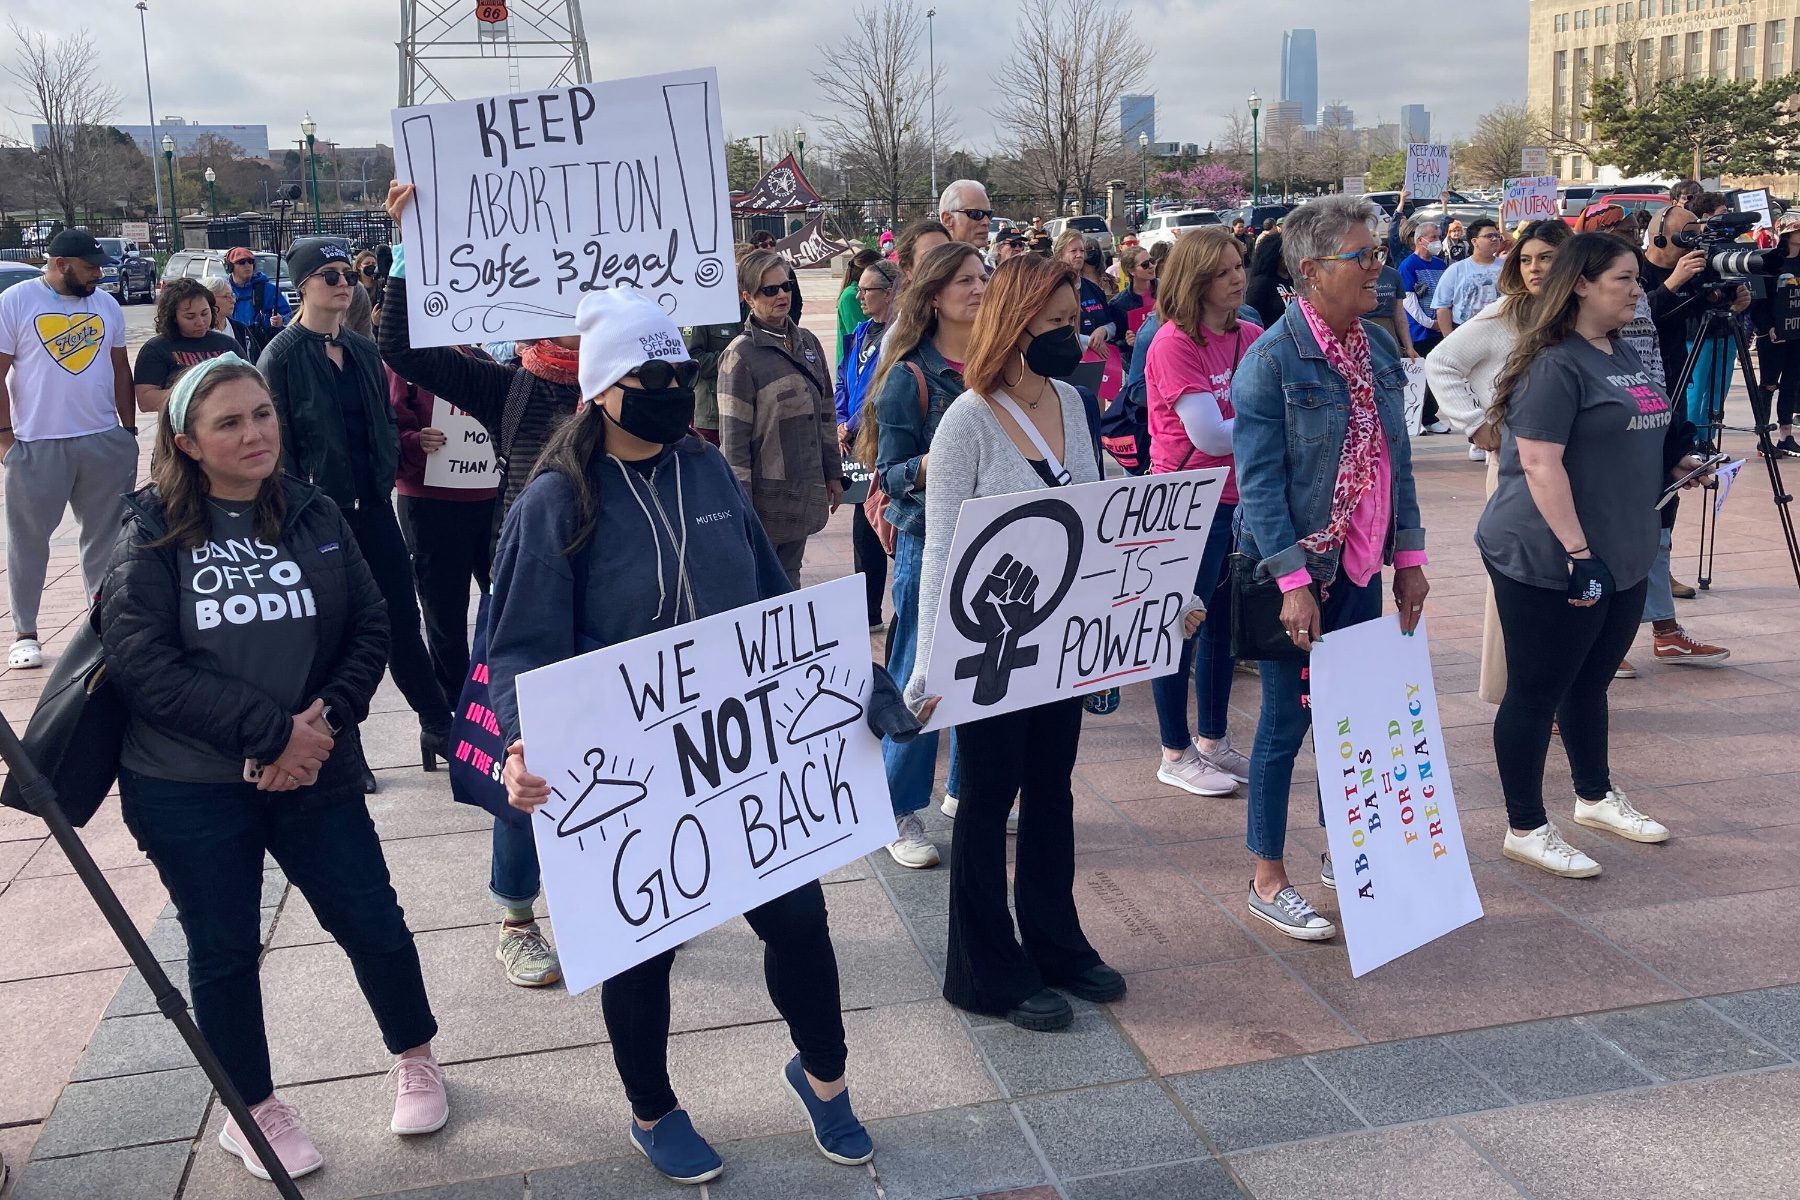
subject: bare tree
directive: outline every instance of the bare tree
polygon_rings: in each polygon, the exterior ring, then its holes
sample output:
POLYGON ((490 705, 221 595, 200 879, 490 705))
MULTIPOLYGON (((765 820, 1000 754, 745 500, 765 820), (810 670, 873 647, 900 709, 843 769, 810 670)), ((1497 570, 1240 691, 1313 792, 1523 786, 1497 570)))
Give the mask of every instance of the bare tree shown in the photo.
POLYGON ((1097 193, 1103 174, 1127 158, 1117 115, 1120 97, 1143 86, 1153 54, 1137 34, 1127 11, 1082 0, 1023 0, 1013 51, 994 80, 1001 96, 996 114, 1022 173, 1036 190, 1062 197, 1073 193, 1084 202, 1097 193))
POLYGON ((88 186, 107 147, 97 127, 106 125, 118 109, 118 93, 105 82, 86 28, 65 39, 54 40, 9 18, 9 27, 17 43, 14 61, 7 71, 29 99, 28 106, 12 110, 18 115, 46 127, 45 143, 37 156, 38 171, 67 224, 75 225, 78 206, 89 199, 88 186))
MULTIPOLYGON (((881 0, 856 10, 853 30, 834 47, 820 47, 819 56, 828 66, 811 74, 827 111, 810 115, 824 143, 833 147, 845 172, 861 179, 870 194, 887 204, 891 220, 899 222, 901 205, 911 185, 925 172, 931 148, 924 114, 934 81, 921 64, 920 42, 925 20, 912 0, 881 0)), ((940 132, 955 121, 941 104, 936 117, 940 132)))
POLYGON ((1466 180, 1485 187, 1499 185, 1503 179, 1520 175, 1522 171, 1521 152, 1527 147, 1542 146, 1546 121, 1521 103, 1503 103, 1489 110, 1479 118, 1473 135, 1455 159, 1459 175, 1466 180))

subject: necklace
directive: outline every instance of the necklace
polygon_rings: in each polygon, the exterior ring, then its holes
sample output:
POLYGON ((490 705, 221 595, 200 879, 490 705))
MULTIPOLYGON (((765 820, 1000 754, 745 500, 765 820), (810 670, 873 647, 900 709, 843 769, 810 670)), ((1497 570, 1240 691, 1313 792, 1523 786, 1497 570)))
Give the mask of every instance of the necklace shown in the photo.
POLYGON ((1031 410, 1036 411, 1043 401, 1051 385, 1050 379, 1041 377, 1037 397, 1026 402, 1031 410))
MULTIPOLYGON (((215 498, 208 496, 208 502, 227 516, 235 519, 241 517, 246 510, 242 508, 235 509, 229 508, 215 498)), ((241 505, 243 502, 235 502, 241 505)))

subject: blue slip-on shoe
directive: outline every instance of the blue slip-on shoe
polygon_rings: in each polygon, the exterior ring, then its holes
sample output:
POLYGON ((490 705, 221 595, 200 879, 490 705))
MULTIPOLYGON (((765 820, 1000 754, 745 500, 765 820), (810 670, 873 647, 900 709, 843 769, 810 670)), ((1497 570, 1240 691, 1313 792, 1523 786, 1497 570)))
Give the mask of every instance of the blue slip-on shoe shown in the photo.
POLYGON ((797 1054, 784 1068, 783 1077, 785 1084, 808 1113, 816 1146, 827 1159, 843 1165, 861 1165, 873 1158, 874 1148, 869 1133, 852 1111, 848 1087, 830 1102, 819 1099, 805 1075, 800 1058, 797 1054))
POLYGON ((629 1128, 632 1143, 659 1172, 677 1183, 700 1184, 722 1175, 723 1163, 716 1151, 697 1133, 685 1111, 677 1107, 660 1119, 652 1130, 645 1131, 633 1120, 629 1128))

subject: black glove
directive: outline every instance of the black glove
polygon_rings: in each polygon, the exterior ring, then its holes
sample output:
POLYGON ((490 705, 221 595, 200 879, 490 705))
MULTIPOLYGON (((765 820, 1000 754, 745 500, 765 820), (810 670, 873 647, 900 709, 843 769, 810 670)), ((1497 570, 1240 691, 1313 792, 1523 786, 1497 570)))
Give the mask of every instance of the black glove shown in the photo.
POLYGON ((1596 556, 1585 559, 1571 559, 1571 570, 1566 597, 1571 601, 1600 601, 1617 590, 1609 570, 1596 556))

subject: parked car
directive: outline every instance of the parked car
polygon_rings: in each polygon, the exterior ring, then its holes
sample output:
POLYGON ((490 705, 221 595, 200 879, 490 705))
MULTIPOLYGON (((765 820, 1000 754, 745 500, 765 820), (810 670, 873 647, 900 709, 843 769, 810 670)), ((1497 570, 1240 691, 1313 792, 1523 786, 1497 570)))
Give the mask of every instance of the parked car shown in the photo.
POLYGON ((1180 209, 1151 213, 1138 234, 1140 246, 1147 249, 1161 242, 1173 242, 1181 237, 1189 229, 1222 224, 1219 212, 1208 209, 1180 209))
POLYGON ((148 303, 154 303, 159 285, 154 261, 143 255, 142 249, 137 242, 121 238, 101 237, 96 239, 110 259, 103 267, 100 287, 111 294, 123 305, 139 300, 148 303))
POLYGON ((1618 191, 1604 191, 1575 214, 1563 216, 1564 221, 1574 226, 1583 211, 1598 205, 1616 205, 1625 211, 1627 219, 1635 219, 1640 212, 1646 212, 1652 217, 1671 206, 1671 202, 1665 192, 1659 190, 1644 192, 1618 191))
POLYGON ((998 216, 991 217, 988 238, 988 243, 990 247, 996 244, 999 238, 1004 234, 1013 230, 1017 225, 1012 219, 998 216))
MULTIPOLYGON (((162 272, 161 283, 180 277, 196 278, 208 282, 214 278, 229 278, 230 272, 225 260, 225 252, 218 250, 182 250, 171 254, 162 272)), ((256 255, 258 269, 272 280, 278 279, 276 270, 280 267, 279 286, 282 294, 296 310, 299 306, 299 298, 290 276, 275 253, 260 250, 256 255)))
POLYGON ((41 251, 34 248, 22 247, 0 249, 0 262, 21 263, 35 265, 42 265, 46 259, 41 251))
POLYGON ((1263 222, 1272 219, 1279 221, 1285 218, 1298 205, 1276 202, 1267 202, 1220 211, 1218 215, 1222 223, 1229 225, 1237 219, 1242 218, 1250 229, 1260 232, 1263 222))
POLYGON ((1579 215, 1583 210, 1595 197, 1596 192, 1600 189, 1595 185, 1571 185, 1558 188, 1558 197, 1562 215, 1567 218, 1579 215))
POLYGON ((1093 214, 1048 220, 1044 227, 1053 240, 1069 229, 1079 231, 1090 241, 1099 244, 1103 250, 1112 251, 1114 243, 1113 234, 1104 217, 1093 214))
POLYGON ((22 283, 41 278, 43 273, 39 269, 15 262, 0 261, 0 292, 22 283))

